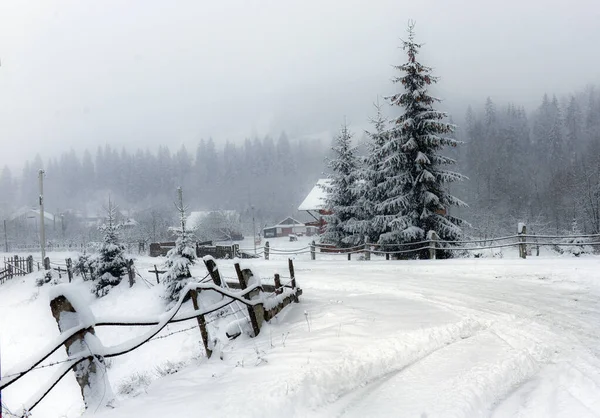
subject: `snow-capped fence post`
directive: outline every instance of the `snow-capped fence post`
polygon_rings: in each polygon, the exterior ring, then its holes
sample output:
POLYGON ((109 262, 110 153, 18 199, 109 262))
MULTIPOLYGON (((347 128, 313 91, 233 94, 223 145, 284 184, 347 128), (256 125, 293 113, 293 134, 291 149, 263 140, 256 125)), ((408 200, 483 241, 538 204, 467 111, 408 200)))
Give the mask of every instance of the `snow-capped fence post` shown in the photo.
POLYGON ((282 287, 281 289, 281 284, 280 275, 277 273, 274 274, 275 293, 276 294, 281 294, 283 291, 282 287))
POLYGON ((265 260, 269 260, 269 255, 270 245, 268 241, 266 241, 264 247, 264 258, 265 260))
MULTIPOLYGON (((290 257, 288 260, 288 266, 290 274, 291 286, 295 292, 296 286, 295 272, 294 269, 293 260, 290 257)), ((297 304, 299 302, 297 296, 294 296, 294 300, 297 304)))
POLYGON ((64 332, 76 326, 89 323, 88 327, 76 333, 65 341, 64 345, 68 356, 76 356, 89 351, 89 357, 74 366, 75 377, 79 385, 86 408, 93 408, 99 406, 102 402, 106 405, 112 401, 113 397, 112 391, 105 371, 98 366, 104 365, 104 358, 92 352, 92 347, 98 342, 91 322, 94 316, 86 305, 77 302, 78 312, 73 305, 76 300, 69 300, 64 294, 60 294, 51 300, 50 304, 51 312, 57 323, 60 332, 64 332))
MULTIPOLYGON (((254 337, 258 336, 264 316, 264 309, 262 304, 254 306, 248 306, 248 311, 251 323, 253 329, 254 337)), ((245 290, 248 286, 250 281, 253 277, 252 271, 248 269, 241 270, 239 263, 235 263, 235 268, 238 278, 241 290, 245 290)), ((257 289, 244 296, 248 301, 259 296, 261 290, 257 289)))
POLYGON ((27 258, 27 271, 28 273, 32 273, 33 271, 33 256, 31 255, 30 254, 27 258))
MULTIPOLYGON (((207 358, 210 358, 212 354, 212 350, 209 346, 209 335, 207 329, 205 317, 204 315, 197 316, 197 320, 199 327, 203 344, 206 352, 207 358)), ((192 301, 193 306, 195 311, 199 311, 198 295, 198 291, 195 289, 190 290, 190 294, 192 301)))
POLYGON ((311 260, 315 260, 316 258, 316 244, 314 240, 313 240, 310 245, 310 248, 311 260))
POLYGON ((428 235, 429 235, 429 259, 435 260, 436 258, 436 251, 438 236, 435 231, 430 231, 428 235))
POLYGON ((50 265, 50 261, 49 257, 45 257, 43 260, 44 270, 49 270, 51 269, 50 265))
POLYGON ((68 258, 64 261, 66 262, 66 266, 68 278, 69 282, 71 282, 73 278, 72 263, 72 259, 70 258, 68 258))
POLYGON ((526 239, 526 227, 525 223, 519 223, 518 225, 519 253, 520 258, 526 259, 526 243, 525 245, 526 239))
POLYGON ((129 259, 127 262, 127 266, 129 282, 129 286, 131 287, 134 285, 135 281, 135 272, 133 259, 129 259))
POLYGON ((203 260, 206 267, 213 281, 216 286, 222 287, 222 282, 220 274, 215 261, 210 257, 205 257, 203 260))
POLYGON ((364 247, 364 256, 365 260, 370 261, 371 257, 371 254, 369 245, 368 240, 368 236, 365 236, 364 247))

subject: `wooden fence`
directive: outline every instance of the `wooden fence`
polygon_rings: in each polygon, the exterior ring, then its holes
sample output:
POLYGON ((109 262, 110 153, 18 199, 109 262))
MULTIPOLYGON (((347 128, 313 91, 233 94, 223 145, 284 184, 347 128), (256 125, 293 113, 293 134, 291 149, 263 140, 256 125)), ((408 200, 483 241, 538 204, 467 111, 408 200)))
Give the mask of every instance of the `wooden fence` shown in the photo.
MULTIPOLYGON (((236 257, 243 258, 254 258, 254 255, 248 252, 240 251, 238 244, 226 245, 213 245, 212 241, 205 242, 200 242, 196 244, 196 255, 200 258, 208 255, 218 259, 231 259, 236 257)), ((175 242, 156 242, 149 245, 149 254, 151 257, 166 256, 169 250, 175 247, 175 242)))
POLYGON ((369 261, 373 255, 384 257, 387 261, 391 258, 422 258, 435 259, 442 255, 446 257, 468 254, 478 257, 486 250, 493 250, 507 248, 516 248, 519 256, 524 259, 533 254, 538 255, 540 247, 551 247, 559 251, 569 247, 577 249, 583 252, 588 248, 600 253, 600 234, 582 235, 539 235, 527 234, 525 225, 518 225, 522 227, 516 235, 480 240, 464 240, 452 241, 442 240, 434 233, 430 233, 427 240, 409 243, 389 244, 378 244, 366 242, 355 246, 340 248, 326 244, 317 244, 314 240, 306 247, 291 249, 279 249, 271 247, 268 241, 261 247, 257 248, 257 255, 263 256, 267 260, 273 255, 288 257, 293 255, 310 254, 311 260, 317 260, 317 254, 339 255, 351 260, 353 255, 369 261))
POLYGON ((4 266, 2 270, 0 270, 0 284, 4 283, 6 280, 11 279, 16 276, 23 276, 33 272, 33 256, 23 257, 19 257, 17 254, 13 257, 4 257, 3 262, 4 266))
MULTIPOLYGON (((290 280, 282 285, 280 275, 274 275, 274 285, 262 284, 260 279, 254 277, 251 269, 242 269, 239 264, 235 265, 238 282, 228 281, 221 276, 213 258, 206 258, 205 263, 212 283, 199 282, 187 284, 175 306, 164 315, 156 319, 138 318, 115 318, 95 319, 94 323, 88 323, 93 316, 86 305, 78 302, 78 297, 67 288, 55 294, 50 303, 52 313, 56 320, 61 334, 47 345, 47 349, 24 362, 21 370, 8 372, 0 381, 0 391, 13 384, 33 370, 43 367, 59 366, 53 378, 30 398, 16 416, 25 417, 52 389, 70 370, 74 370, 85 403, 87 408, 100 405, 94 397, 95 393, 110 393, 110 389, 101 385, 108 385, 105 374, 104 360, 131 352, 143 345, 159 334, 168 324, 196 319, 200 330, 200 336, 208 358, 213 352, 212 340, 208 332, 206 317, 211 313, 219 311, 235 302, 244 306, 251 326, 250 336, 254 337, 258 335, 264 321, 269 321, 286 306, 297 301, 302 291, 296 284, 293 262, 289 259, 290 280), (90 344, 90 341, 97 340, 94 329, 101 326, 125 326, 152 327, 141 336, 111 347, 105 347, 101 344, 90 344), (200 308, 199 292, 213 291, 222 295, 222 300, 206 307, 200 308), (62 346, 66 348, 68 359, 47 365, 40 365, 62 346), (183 304, 187 299, 191 299, 194 308, 192 312, 178 314, 183 304), (235 292, 230 289, 237 288, 241 291, 235 292)), ((103 399, 99 402, 106 403, 112 399, 103 399)))

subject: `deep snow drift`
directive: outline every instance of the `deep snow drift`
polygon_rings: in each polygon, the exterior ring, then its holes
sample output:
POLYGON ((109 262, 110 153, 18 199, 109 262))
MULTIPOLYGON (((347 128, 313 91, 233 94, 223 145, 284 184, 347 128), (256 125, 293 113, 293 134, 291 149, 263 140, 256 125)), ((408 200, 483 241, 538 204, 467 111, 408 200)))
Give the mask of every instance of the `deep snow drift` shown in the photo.
MULTIPOLYGON (((533 257, 526 259, 483 259, 423 261, 347 261, 341 257, 312 261, 305 254, 295 261, 297 284, 305 290, 300 303, 287 308, 253 340, 245 336, 233 341, 221 340, 224 359, 204 357, 198 328, 154 340, 131 353, 111 360, 106 373, 119 400, 113 410, 88 411, 104 418, 145 417, 259 417, 306 416, 473 417, 486 416, 583 417, 600 415, 600 257, 533 257), (171 369, 180 369, 176 374, 168 374, 171 369)), ((0 285, 0 331, 3 375, 59 334, 48 304, 48 286, 35 288, 35 274, 0 285)), ((72 284, 87 297, 95 316, 145 316, 164 313, 165 302, 158 297, 163 288, 138 281, 131 290, 125 281, 104 299, 93 300, 88 283, 72 284)), ((33 417, 79 417, 83 406, 73 374, 68 375, 33 412, 33 417)), ((36 371, 2 393, 3 402, 13 411, 53 372, 53 367, 36 371)), ((276 272, 288 277, 286 257, 277 255, 274 260, 244 260, 260 277, 271 277, 276 272)), ((97 328, 97 335, 104 345, 118 344, 144 332, 144 328, 97 328)), ((147 270, 159 260, 138 256, 138 271, 150 282, 156 281, 147 270)), ((234 277, 233 261, 218 261, 223 276, 234 277)), ((169 326, 164 335, 195 325, 191 322, 169 326)), ((233 316, 208 325, 222 327, 237 318, 233 316)), ((200 264, 193 269, 196 276, 205 277, 206 270, 200 264)), ((65 358, 63 350, 50 361, 65 358)), ((210 329, 215 335, 224 330, 210 329)))

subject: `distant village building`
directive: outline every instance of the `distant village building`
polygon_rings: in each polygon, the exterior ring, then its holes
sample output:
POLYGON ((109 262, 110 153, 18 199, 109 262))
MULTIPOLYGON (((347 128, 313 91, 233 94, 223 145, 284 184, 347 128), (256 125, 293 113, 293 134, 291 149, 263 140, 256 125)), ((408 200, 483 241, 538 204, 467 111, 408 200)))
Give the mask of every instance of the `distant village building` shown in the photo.
POLYGON ((281 221, 277 224, 273 226, 267 227, 263 229, 263 238, 285 237, 291 235, 312 235, 317 232, 317 228, 309 226, 291 217, 287 217, 287 218, 281 221))
MULTIPOLYGON (((10 217, 9 221, 13 222, 22 223, 31 223, 37 225, 40 219, 40 210, 34 208, 24 207, 14 212, 10 217)), ((46 226, 51 226, 55 224, 56 220, 55 215, 49 212, 44 211, 44 222, 46 226)))
POLYGON ((323 217, 332 213, 331 211, 326 208, 326 203, 327 193, 324 189, 331 184, 329 179, 319 179, 316 184, 303 201, 298 208, 298 210, 306 212, 314 220, 305 224, 308 227, 313 227, 317 229, 319 234, 320 233, 324 232, 324 228, 326 223, 323 217))

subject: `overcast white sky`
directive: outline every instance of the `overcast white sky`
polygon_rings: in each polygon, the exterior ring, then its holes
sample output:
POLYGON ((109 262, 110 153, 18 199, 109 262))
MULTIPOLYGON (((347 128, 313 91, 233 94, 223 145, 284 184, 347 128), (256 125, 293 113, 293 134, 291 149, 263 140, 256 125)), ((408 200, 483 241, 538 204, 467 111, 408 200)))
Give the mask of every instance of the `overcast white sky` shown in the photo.
POLYGON ((177 149, 183 142, 193 149, 199 138, 211 136, 217 141, 236 140, 255 134, 277 134, 284 128, 292 137, 336 130, 345 114, 352 125, 365 126, 373 100, 394 91, 392 66, 405 60, 398 48, 409 18, 417 20, 417 39, 425 43, 421 61, 434 67, 441 78, 437 93, 447 100, 442 107, 461 119, 468 103, 479 104, 489 95, 499 102, 510 100, 533 107, 545 91, 563 94, 600 81, 600 2, 596 0, 507 0, 503 1, 461 0, 364 0, 287 0, 209 1, 105 0, 39 1, 1 0, 0 9, 0 166, 18 167, 37 151, 45 157, 69 148, 95 150, 100 143, 151 148, 163 143, 177 149))

